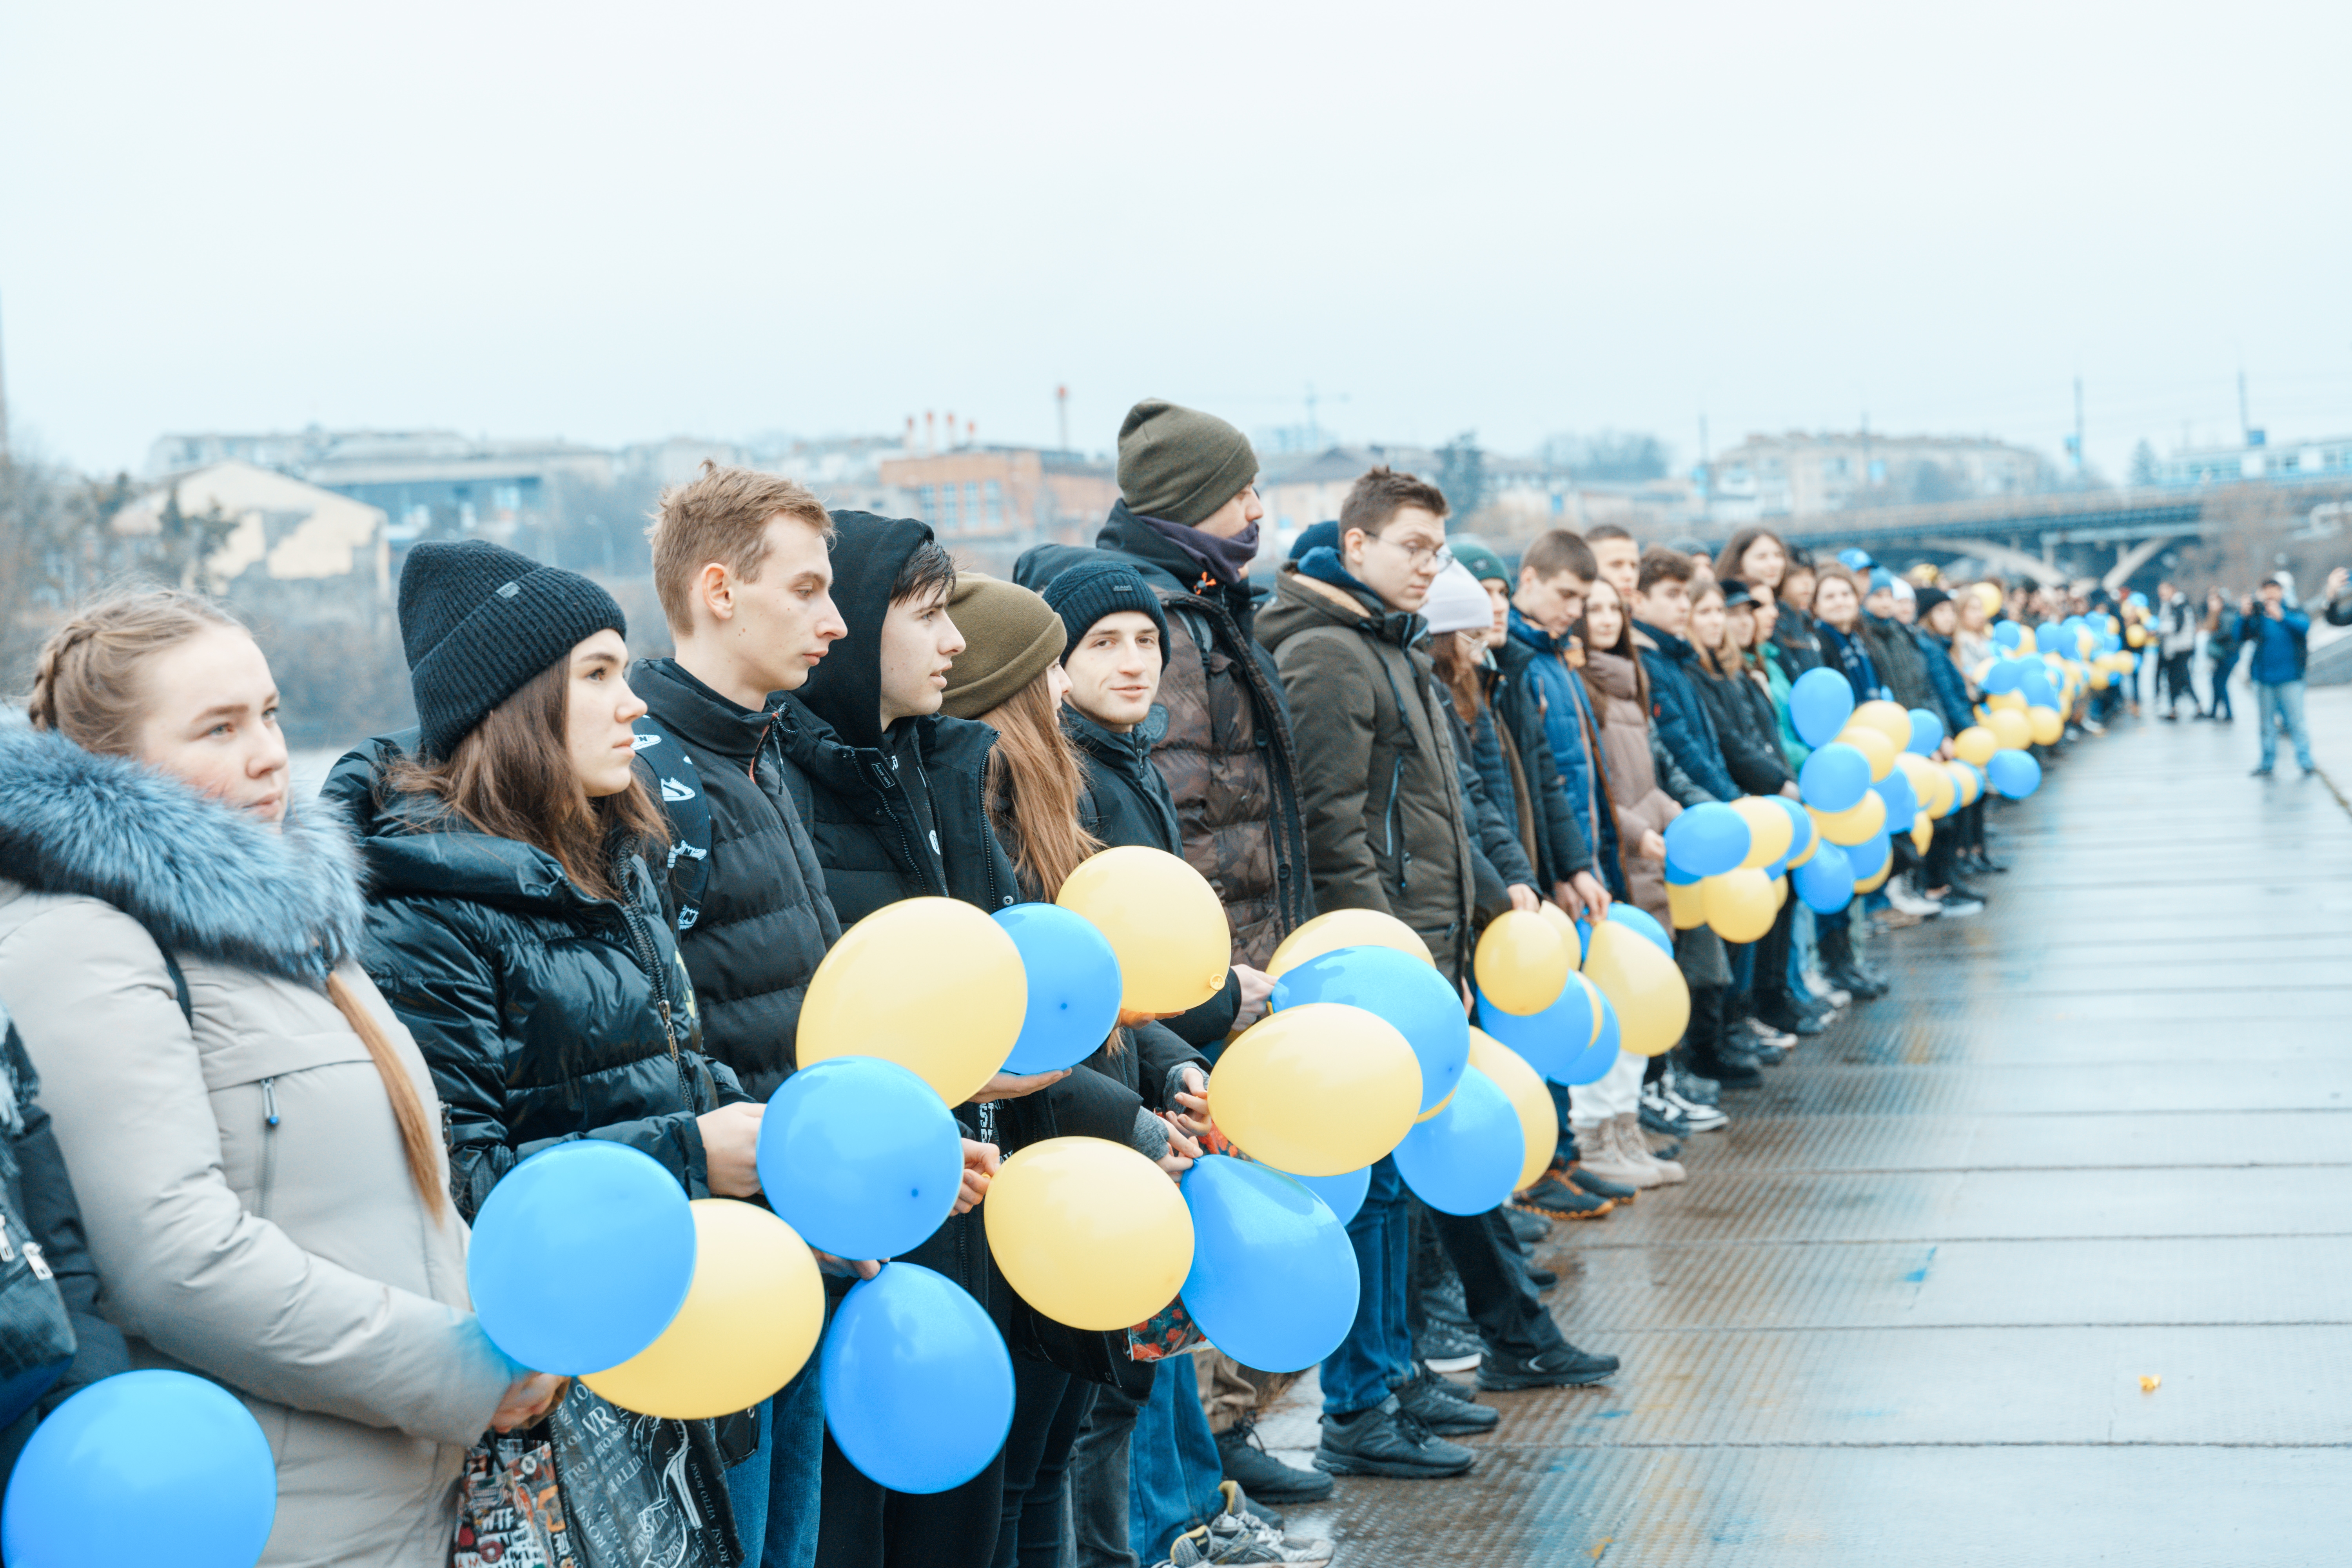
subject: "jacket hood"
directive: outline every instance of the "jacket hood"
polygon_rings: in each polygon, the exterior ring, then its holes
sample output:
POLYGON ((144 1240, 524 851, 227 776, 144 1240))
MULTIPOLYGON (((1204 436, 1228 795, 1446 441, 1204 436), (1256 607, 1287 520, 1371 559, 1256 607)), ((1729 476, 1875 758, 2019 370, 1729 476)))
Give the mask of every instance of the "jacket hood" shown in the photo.
POLYGON ((1508 631, 1513 641, 1540 652, 1557 654, 1564 647, 1566 639, 1553 636, 1526 617, 1514 605, 1508 613, 1508 631))
POLYGON ((365 915, 359 861, 347 825, 332 803, 292 805, 278 828, 199 794, 177 779, 127 758, 96 755, 56 733, 12 726, 0 734, 0 872, 37 892, 95 897, 140 922, 163 949, 313 984, 356 952, 365 915))
POLYGON ((1286 563, 1278 574, 1274 602, 1258 618, 1259 640, 1271 652, 1289 637, 1315 626, 1340 626, 1410 650, 1426 633, 1426 620, 1417 613, 1368 608, 1345 588, 1322 584, 1303 574, 1297 563, 1286 563))
POLYGON ((1637 624, 1635 634, 1636 646, 1647 646, 1681 664, 1691 663, 1695 657, 1694 649, 1686 639, 1665 633, 1658 627, 1643 624, 1637 624))
POLYGON ((321 789, 321 799, 333 803, 356 827, 371 894, 378 898, 395 896, 450 897, 520 909, 584 910, 603 904, 576 887, 553 856, 531 845, 483 834, 432 797, 386 793, 383 778, 402 757, 415 754, 419 731, 411 730, 373 739, 340 758, 321 789))
POLYGON ((863 511, 835 511, 830 515, 837 535, 830 554, 835 575, 833 597, 847 629, 794 697, 829 726, 835 735, 851 745, 879 748, 883 743, 880 718, 879 634, 889 605, 889 588, 910 556, 935 536, 928 526, 913 520, 887 518, 863 511))

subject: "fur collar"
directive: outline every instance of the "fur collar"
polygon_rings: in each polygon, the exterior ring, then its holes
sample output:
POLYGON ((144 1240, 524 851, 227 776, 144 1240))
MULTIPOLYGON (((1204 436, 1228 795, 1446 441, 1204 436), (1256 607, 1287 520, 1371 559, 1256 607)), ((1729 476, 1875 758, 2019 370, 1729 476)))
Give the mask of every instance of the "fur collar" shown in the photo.
POLYGON ((356 952, 365 910, 356 852, 341 816, 322 801, 290 809, 280 831, 195 793, 175 779, 125 758, 95 755, 55 734, 14 725, 0 729, 0 874, 37 892, 93 897, 133 918, 165 949, 311 984, 356 952))

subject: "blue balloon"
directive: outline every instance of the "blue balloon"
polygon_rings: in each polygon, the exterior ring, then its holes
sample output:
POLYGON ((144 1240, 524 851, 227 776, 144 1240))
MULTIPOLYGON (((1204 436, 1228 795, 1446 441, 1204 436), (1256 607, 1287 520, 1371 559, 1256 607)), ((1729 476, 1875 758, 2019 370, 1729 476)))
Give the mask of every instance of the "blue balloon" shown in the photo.
POLYGON ((1527 1059, 1542 1076, 1567 1082, 1560 1075, 1570 1068, 1592 1042, 1598 1023, 1591 1003, 1601 994, 1596 988, 1571 976, 1559 998, 1538 1014, 1516 1016, 1496 1006, 1481 994, 1476 998, 1480 1026, 1484 1031, 1527 1059))
POLYGON ((1996 626, 1993 632, 1993 640, 2003 648, 2015 648, 2021 641, 2022 628, 2020 624, 2012 620, 2004 619, 1996 626))
POLYGON ((1813 751, 1801 768, 1799 782, 1804 802, 1825 813, 1843 812, 1857 805, 1872 782, 1869 758, 1858 748, 1843 742, 1832 742, 1813 751))
POLYGON ((1846 854, 1840 847, 1824 843, 1817 848, 1812 858, 1791 872, 1792 888, 1805 906, 1818 913, 1832 913, 1846 907, 1852 899, 1855 877, 1846 854))
POLYGON ((521 1162, 498 1182, 475 1219, 466 1266, 471 1300, 485 1332, 511 1360, 534 1370, 569 1376, 601 1372, 630 1359, 658 1338, 677 1315, 693 1279, 698 1242, 689 1202, 680 1182, 650 1156, 627 1145, 603 1139, 582 1139, 555 1145, 521 1162))
POLYGON ((1370 1166, 1357 1171, 1332 1177, 1311 1177, 1285 1173, 1307 1187, 1326 1204, 1344 1226, 1360 1209, 1368 1194, 1370 1166))
POLYGON ((1860 882, 1876 875, 1887 863, 1892 854, 1891 837, 1888 834, 1881 833, 1857 846, 1845 847, 1844 853, 1854 882, 1860 882))
POLYGON ((1792 861, 1804 854, 1806 848, 1817 837, 1817 829, 1811 816, 1799 802, 1782 795, 1765 797, 1774 802, 1791 820, 1790 847, 1782 858, 1784 862, 1792 861))
POLYGON ((1672 933, 1650 914, 1626 900, 1612 901, 1606 913, 1608 921, 1625 926, 1651 941, 1671 958, 1675 952, 1672 933))
POLYGON ((1578 944, 1573 966, 1580 970, 1585 960, 1589 956, 1591 935, 1591 925, 1580 916, 1573 921, 1578 944))
POLYGON ((2057 703, 2056 690, 2046 667, 2036 665, 2028 668, 2021 677, 2018 689, 2030 707, 2055 708, 2057 703))
POLYGON ((2042 781, 2042 770, 2037 759, 2023 750, 2002 749, 1995 752, 1984 769, 1989 787, 2009 798, 2019 799, 2032 795, 2042 781))
POLYGON ((1204 1155, 1182 1176, 1180 1185, 1193 1223, 1193 1261, 1180 1293, 1184 1308, 1220 1351, 1250 1366, 1274 1372, 1301 1371, 1328 1356, 1348 1335, 1358 1311, 1360 1279, 1356 1257, 1343 1224, 1316 1194, 1287 1174, 1227 1155, 1204 1155))
POLYGON ((1994 659, 1983 680, 1982 689, 1989 694, 2000 694, 2016 690, 2028 668, 2026 661, 2003 656, 1994 659))
POLYGON ((1388 1021, 1405 1037, 1420 1063, 1423 1087, 1422 1112, 1431 1110, 1453 1092, 1468 1060, 1468 1023, 1454 988, 1431 964, 1385 946, 1369 945, 1333 950, 1296 965, 1276 980, 1268 1004, 1273 1011, 1311 1003, 1338 1003, 1360 1007, 1388 1021))
POLYGON ((69 1564, 85 1568, 253 1568, 264 1551, 274 1522, 278 1478, 270 1446, 258 1423, 236 1396, 211 1381, 182 1372, 147 1369, 104 1377, 67 1399, 30 1434, 9 1478, 0 1514, 0 1554, 24 1568, 69 1564))
POLYGON ((1839 671, 1826 668, 1807 671, 1791 685, 1788 700, 1790 722, 1801 741, 1809 746, 1821 746, 1832 742, 1850 720, 1855 706, 1852 686, 1839 671))
POLYGON ((1750 847, 1750 834, 1747 823, 1728 804, 1708 801, 1682 812, 1666 828, 1664 837, 1669 863, 1702 877, 1720 874, 1738 867, 1750 847))
POLYGON ((1467 1068, 1452 1100, 1437 1116, 1413 1126, 1393 1153, 1400 1177, 1423 1203, 1444 1213, 1465 1216, 1484 1214, 1507 1201, 1514 1191, 1525 1154, 1524 1131, 1506 1093, 1475 1067, 1467 1068))
POLYGON ((1601 997, 1600 1026, 1591 1043, 1556 1073, 1547 1075, 1551 1081, 1570 1089, 1597 1081, 1614 1067, 1621 1054, 1621 1030, 1613 1005, 1603 994, 1601 997))
POLYGON ((1907 778, 1900 769, 1895 769, 1873 786, 1885 805, 1885 824, 1888 831, 1906 831, 1920 808, 1916 793, 1907 778))
POLYGON ((1023 1026, 1003 1069, 1014 1074, 1035 1074, 1072 1067, 1102 1047, 1117 1022, 1123 987, 1118 961, 1107 937, 1092 922, 1055 903, 1028 902, 996 910, 992 918, 1011 934, 1022 958, 1028 993, 1023 1026))
MULTIPOLYGON (((1664 879, 1670 886, 1692 886, 1705 879, 1697 874, 1685 870, 1669 859, 1664 863, 1664 879)), ((1583 942, 1583 952, 1589 952, 1589 935, 1585 935, 1583 942)), ((1589 929, 1580 921, 1580 933, 1586 933, 1589 929)), ((1581 967, 1581 952, 1578 967, 1581 967)))
POLYGON ((905 1066, 876 1058, 838 1056, 800 1069, 775 1089, 761 1123, 756 1152, 761 1188, 774 1212, 813 1247, 848 1259, 901 1257, 929 1237, 949 1216, 961 1191, 963 1163, 961 1133, 951 1112, 925 1079, 905 1066))
POLYGON ((1921 755, 1932 755, 1945 737, 1945 724, 1939 716, 1924 709, 1909 710, 1911 737, 1906 750, 1921 755))
POLYGON ((819 1372, 825 1418, 837 1447, 857 1470, 887 1489, 924 1495, 951 1489, 988 1468, 1010 1433, 1014 1400, 1013 1366, 1003 1339, 978 1300, 944 1276, 914 1263, 886 1263, 877 1279, 854 1285, 833 1315, 823 1342, 819 1372))

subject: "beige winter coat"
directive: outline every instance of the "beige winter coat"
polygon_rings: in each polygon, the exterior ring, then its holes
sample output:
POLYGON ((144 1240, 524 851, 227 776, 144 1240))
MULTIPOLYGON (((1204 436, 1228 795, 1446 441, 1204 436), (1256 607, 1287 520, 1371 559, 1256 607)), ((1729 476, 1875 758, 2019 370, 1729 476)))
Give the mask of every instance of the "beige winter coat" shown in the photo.
POLYGON ((1608 788, 1619 832, 1621 862, 1633 903, 1669 929, 1673 929, 1665 890, 1663 862, 1640 855, 1639 846, 1644 831, 1661 832, 1680 814, 1681 806, 1657 786, 1647 721, 1633 661, 1620 655, 1592 652, 1586 655, 1587 687, 1594 691, 1608 788))
MULTIPOLYGON (((0 880, 0 993, 16 1016, 72 1177, 108 1305, 139 1366, 189 1369, 238 1393, 263 1427, 278 1462, 279 1503, 263 1563, 446 1568, 454 1531, 455 1487, 465 1449, 484 1430, 513 1373, 467 1310, 464 1226, 446 1206, 433 1217, 410 1179, 390 1101, 367 1049, 316 980, 320 952, 347 953, 358 900, 348 843, 323 812, 278 836, 154 774, 53 749, 32 759, 74 776, 36 803, 8 786, 26 736, 0 735, 0 866, 22 880, 0 880), (190 1027, 152 930, 169 933, 185 976, 194 1022, 190 1027)), ((389 1035, 436 1125, 440 1112, 431 1079, 408 1034, 353 963, 335 970, 389 1035)))

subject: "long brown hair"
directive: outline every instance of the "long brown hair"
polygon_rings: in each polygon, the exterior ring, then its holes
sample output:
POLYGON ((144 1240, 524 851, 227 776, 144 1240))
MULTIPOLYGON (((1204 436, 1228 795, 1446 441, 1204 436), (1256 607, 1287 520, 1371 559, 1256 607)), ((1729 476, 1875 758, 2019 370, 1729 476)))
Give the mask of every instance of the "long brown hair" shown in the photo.
MULTIPOLYGON (((1753 576, 1745 569, 1745 557, 1750 547, 1759 541, 1769 539, 1782 550, 1784 562, 1783 581, 1790 567, 1788 544, 1780 536, 1769 530, 1749 526, 1736 531, 1722 551, 1714 558, 1713 570, 1717 578, 1732 577, 1753 582, 1753 576)), ((1769 584, 1777 590, 1780 584, 1769 584)))
MULTIPOLYGON (((1728 638, 1727 611, 1725 632, 1716 646, 1711 647, 1701 645, 1694 636, 1690 640, 1701 665, 1707 672, 1720 678, 1727 678, 1738 673, 1738 661, 1736 656, 1730 660, 1727 668, 1724 649, 1728 638)), ((1727 599, 1718 583, 1708 583, 1691 596, 1694 616, 1699 604, 1711 595, 1720 602, 1727 599)))
MULTIPOLYGON (((1574 629, 1579 644, 1585 649, 1586 660, 1580 672, 1597 726, 1606 726, 1606 694, 1591 663, 1591 655, 1596 652, 1611 654, 1626 659, 1634 676, 1637 703, 1646 721, 1650 710, 1650 690, 1645 669, 1633 640, 1633 626, 1631 608, 1624 596, 1604 579, 1595 579, 1592 590, 1608 587, 1618 606, 1620 631, 1614 645, 1604 648, 1593 646, 1589 630, 1589 616, 1579 618, 1574 629)), ((1589 611, 1591 590, 1586 600, 1589 611)))
POLYGON ((1060 730, 1048 683, 1052 673, 1049 668, 981 718, 999 734, 987 763, 989 814, 1001 837, 1012 844, 1016 868, 1051 900, 1078 865, 1104 846, 1078 822, 1078 802, 1084 788, 1084 773, 1073 746, 1060 730))
MULTIPOLYGON (((57 629, 41 647, 27 707, 33 728, 56 731, 95 754, 134 756, 132 739, 147 713, 142 671, 146 663, 211 626, 245 628, 237 619, 212 602, 182 590, 163 589, 112 596, 79 611, 57 629)), ((449 1203, 439 1163, 440 1137, 392 1039, 341 978, 329 974, 325 993, 363 1044, 386 1091, 413 1183, 437 1221, 449 1203)))
POLYGON ((389 793, 431 795, 483 834, 534 846, 554 858, 573 885, 592 898, 626 901, 614 869, 626 856, 665 837, 664 820, 638 777, 617 795, 592 799, 584 791, 568 751, 568 694, 570 658, 567 654, 490 710, 441 761, 402 760, 384 781, 389 793))
POLYGON ((1457 632, 1431 637, 1430 653, 1437 673, 1448 689, 1456 715, 1466 724, 1475 723, 1485 700, 1480 660, 1475 660, 1464 650, 1461 640, 1464 634, 1457 632))

